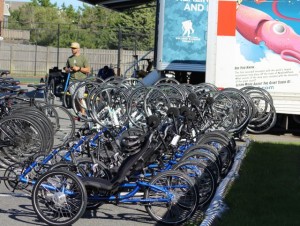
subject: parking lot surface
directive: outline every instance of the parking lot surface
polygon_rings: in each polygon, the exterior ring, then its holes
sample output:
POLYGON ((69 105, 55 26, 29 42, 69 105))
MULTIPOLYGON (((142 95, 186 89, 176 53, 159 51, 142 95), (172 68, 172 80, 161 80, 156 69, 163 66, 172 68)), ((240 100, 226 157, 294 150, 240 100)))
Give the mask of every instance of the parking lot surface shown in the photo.
POLYGON ((266 134, 248 134, 247 136, 250 140, 260 142, 267 142, 276 143, 280 142, 289 143, 300 143, 300 136, 298 135, 293 134, 289 133, 270 133, 266 134))
MULTIPOLYGON (((94 226, 98 225, 105 226, 116 226, 120 225, 125 226, 145 226, 158 225, 150 217, 142 206, 134 205, 121 205, 117 206, 110 204, 105 204, 95 211, 87 211, 82 218, 75 223, 74 226, 94 226)), ((20 192, 12 193, 7 190, 2 181, 0 187, 0 225, 5 226, 17 226, 40 225, 46 225, 38 219, 33 209, 30 196, 20 192)), ((3 172, 1 170, 1 175, 3 172)))

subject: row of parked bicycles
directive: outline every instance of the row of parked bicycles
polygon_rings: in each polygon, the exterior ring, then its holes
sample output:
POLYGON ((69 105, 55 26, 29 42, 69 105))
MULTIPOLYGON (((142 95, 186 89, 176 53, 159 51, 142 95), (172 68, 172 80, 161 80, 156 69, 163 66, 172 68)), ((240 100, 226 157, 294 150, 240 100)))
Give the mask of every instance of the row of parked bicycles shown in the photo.
MULTIPOLYGON (((80 128, 76 130, 73 115, 66 108, 33 98, 25 98, 26 91, 19 88, 15 80, 3 79, 1 87, 3 93, 0 124, 1 136, 1 163, 6 169, 2 179, 9 190, 13 191, 20 190, 31 194, 34 211, 41 220, 51 225, 69 225, 75 222, 88 210, 100 208, 105 203, 139 204, 144 206, 149 215, 157 222, 174 225, 181 224, 191 218, 196 210, 205 211, 214 195, 218 185, 227 174, 231 167, 238 150, 235 139, 240 138, 248 131, 259 133, 271 128, 277 119, 271 96, 264 90, 256 87, 246 87, 241 90, 230 88, 219 90, 211 84, 204 83, 196 85, 178 84, 176 80, 168 78, 161 79, 151 86, 145 86, 139 79, 114 77, 104 81, 94 77, 84 81, 72 82, 62 97, 65 107, 71 99, 71 107, 80 119, 80 128), (79 97, 78 92, 83 86, 85 90, 84 102, 79 97), (74 84, 77 88, 72 97, 68 91, 74 84), (79 108, 84 108, 87 115, 81 115, 79 108)), ((32 85, 37 91, 43 90, 47 101, 52 95, 46 84, 32 85)))

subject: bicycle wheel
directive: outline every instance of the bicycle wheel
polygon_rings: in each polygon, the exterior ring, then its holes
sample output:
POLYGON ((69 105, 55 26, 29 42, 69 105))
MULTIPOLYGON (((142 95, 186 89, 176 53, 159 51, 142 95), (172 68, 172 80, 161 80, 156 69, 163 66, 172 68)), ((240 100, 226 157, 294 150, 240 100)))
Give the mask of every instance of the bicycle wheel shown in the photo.
POLYGON ((55 98, 55 81, 56 80, 52 79, 49 84, 45 87, 44 94, 44 99, 45 103, 50 104, 54 104, 55 98))
POLYGON ((170 101, 166 94, 159 89, 155 87, 150 87, 144 98, 144 112, 145 112, 147 116, 154 115, 158 116, 161 122, 168 121, 169 119, 167 115, 167 112, 170 107, 170 101))
POLYGON ((236 143, 233 137, 229 135, 227 131, 217 130, 213 131, 210 131, 206 133, 200 135, 199 139, 204 139, 206 137, 214 137, 222 140, 226 143, 228 147, 231 151, 232 155, 235 155, 236 151, 237 148, 236 143))
POLYGON ((63 145, 72 139, 73 139, 75 132, 75 123, 74 119, 72 115, 65 107, 57 105, 46 105, 42 107, 41 108, 41 109, 50 121, 53 128, 54 143, 52 148, 57 148, 63 145))
POLYGON ((167 83, 180 84, 180 82, 178 82, 175 78, 171 78, 165 77, 166 78, 162 78, 158 80, 158 81, 153 84, 156 85, 160 83, 167 83))
POLYGON ((177 84, 167 83, 159 83, 155 86, 161 91, 169 98, 171 107, 176 107, 180 108, 183 104, 185 100, 185 93, 181 90, 177 84))
POLYGON ((222 176, 225 176, 227 173, 233 162, 233 155, 229 145, 228 146, 228 141, 225 140, 219 137, 212 136, 209 136, 201 138, 197 141, 197 144, 205 144, 210 145, 216 148, 218 151, 222 161, 222 168, 221 172, 222 176))
POLYGON ((233 100, 227 93, 221 92, 215 92, 213 96, 213 102, 211 105, 211 107, 213 115, 212 117, 214 122, 214 128, 210 128, 213 130, 218 129, 222 130, 229 131, 235 126, 235 123, 237 119, 237 115, 236 112, 237 110, 233 100))
POLYGON ((220 92, 224 93, 231 98, 235 108, 236 118, 233 128, 232 128, 228 131, 234 133, 239 132, 250 120, 252 116, 253 112, 253 106, 250 99, 249 98, 246 94, 238 89, 234 88, 226 88, 220 92))
POLYGON ((148 87, 138 87, 131 92, 128 98, 126 108, 129 120, 136 127, 141 128, 145 127, 146 129, 146 119, 147 115, 144 108, 145 97, 150 88, 148 87))
POLYGON ((92 122, 93 120, 91 117, 91 111, 90 106, 87 102, 91 100, 88 97, 94 93, 96 91, 97 91, 101 84, 100 84, 96 82, 87 82, 83 81, 85 82, 81 82, 78 84, 76 89, 72 96, 72 106, 74 111, 79 118, 87 122, 92 122), (80 109, 84 109, 86 115, 82 115, 80 111, 80 109), (84 90, 84 98, 80 97, 82 90, 83 88, 84 90))
POLYGON ((32 194, 32 203, 34 210, 40 219, 50 225, 65 226, 70 225, 78 220, 84 213, 86 209, 87 201, 87 194, 85 188, 83 184, 74 173, 62 169, 57 170, 49 171, 42 175, 36 183, 33 189, 32 194))
POLYGON ((128 118, 126 110, 126 102, 129 100, 124 90, 116 86, 109 85, 107 86, 103 86, 98 88, 93 94, 93 98, 89 100, 89 104, 92 118, 98 123, 103 126, 110 127, 121 127, 128 123, 128 118))
POLYGON ((197 108, 197 118, 200 119, 199 125, 202 131, 221 129, 222 130, 230 130, 233 126, 236 120, 235 106, 231 98, 228 97, 227 94, 223 93, 210 91, 211 92, 206 92, 201 94, 197 94, 197 99, 199 103, 197 108))
POLYGON ((216 131, 211 131, 208 133, 202 135, 202 137, 204 136, 208 136, 209 134, 212 135, 220 137, 225 140, 227 140, 230 147, 233 152, 233 154, 235 154, 237 150, 237 145, 233 135, 232 135, 226 131, 222 130, 214 130, 216 131))
POLYGON ((0 132, 1 140, 8 144, 2 147, 5 152, 10 159, 17 162, 21 162, 33 155, 39 153, 44 153, 48 151, 47 146, 47 141, 44 132, 40 126, 35 122, 31 119, 25 116, 8 116, 0 121, 0 132))
POLYGON ((198 206, 198 190, 197 186, 193 180, 183 173, 179 171, 170 170, 162 172, 153 177, 149 183, 150 186, 146 189, 144 195, 145 199, 153 200, 145 205, 145 208, 149 215, 155 220, 162 223, 169 224, 173 225, 182 223, 189 219, 193 215, 196 210, 198 206), (163 200, 168 199, 167 203, 159 200, 163 200))
POLYGON ((213 91, 218 91, 218 89, 214 84, 208 83, 202 83, 194 85, 195 88, 194 89, 196 93, 201 93, 213 91))
POLYGON ((105 164, 100 161, 96 160, 97 159, 93 160, 90 158, 83 158, 75 160, 77 161, 76 165, 81 169, 81 172, 84 172, 84 177, 98 177, 104 179, 109 180, 113 177, 112 176, 109 170, 105 164))
POLYGON ((209 150, 214 147, 212 147, 207 145, 204 145, 208 147, 203 147, 199 146, 198 148, 193 150, 181 157, 179 162, 182 162, 188 160, 197 160, 207 165, 208 169, 212 172, 216 182, 219 182, 221 178, 221 166, 218 162, 218 161, 217 157, 209 150))
POLYGON ((277 115, 274 107, 271 104, 271 108, 270 113, 267 119, 265 119, 265 121, 261 123, 254 122, 250 122, 247 127, 247 131, 251 132, 252 133, 259 134, 264 133, 270 130, 276 123, 277 119, 277 115))
POLYGON ((266 90, 260 87, 248 86, 241 88, 240 90, 248 94, 248 93, 253 91, 255 92, 259 92, 269 100, 272 105, 273 103, 273 98, 270 93, 266 90))
POLYGON ((19 163, 15 163, 7 167, 4 173, 4 177, 9 178, 6 180, 4 180, 4 184, 7 189, 12 192, 18 191, 23 191, 23 190, 28 188, 29 184, 27 183, 21 182, 19 179, 20 175, 22 175, 23 174, 25 169, 30 165, 28 164, 19 163))
POLYGON ((136 78, 127 78, 123 80, 119 83, 122 84, 123 84, 132 89, 137 88, 135 87, 145 86, 142 82, 142 81, 136 78))
POLYGON ((103 81, 105 83, 115 84, 116 85, 121 83, 124 79, 123 77, 117 76, 112 76, 108 78, 103 81))
POLYGON ((48 153, 48 152, 52 150, 53 145, 54 141, 54 131, 51 122, 43 112, 39 110, 34 107, 29 107, 27 108, 15 110, 12 113, 13 116, 22 117, 27 118, 31 120, 41 128, 44 132, 43 134, 45 137, 44 136, 44 140, 46 143, 45 149, 44 151, 48 153))
POLYGON ((216 189, 216 179, 213 174, 210 170, 203 162, 199 161, 199 159, 194 159, 190 160, 186 159, 188 160, 182 161, 180 162, 173 167, 174 170, 179 170, 193 179, 197 184, 199 196, 199 206, 203 206, 209 203, 213 197, 215 193, 216 189))
POLYGON ((72 108, 72 96, 70 92, 70 87, 74 85, 75 85, 76 81, 70 81, 67 88, 65 89, 67 90, 64 90, 62 98, 63 106, 69 109, 72 108))

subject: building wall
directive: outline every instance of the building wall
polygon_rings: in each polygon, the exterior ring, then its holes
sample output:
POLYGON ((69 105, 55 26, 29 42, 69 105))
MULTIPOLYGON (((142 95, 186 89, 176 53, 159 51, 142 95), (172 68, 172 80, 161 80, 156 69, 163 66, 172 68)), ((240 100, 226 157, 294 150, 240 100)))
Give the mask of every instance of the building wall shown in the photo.
MULTIPOLYGON (((4 18, 4 0, 0 0, 0 22, 3 22, 4 18)), ((1 28, 0 31, 1 33, 1 28)))

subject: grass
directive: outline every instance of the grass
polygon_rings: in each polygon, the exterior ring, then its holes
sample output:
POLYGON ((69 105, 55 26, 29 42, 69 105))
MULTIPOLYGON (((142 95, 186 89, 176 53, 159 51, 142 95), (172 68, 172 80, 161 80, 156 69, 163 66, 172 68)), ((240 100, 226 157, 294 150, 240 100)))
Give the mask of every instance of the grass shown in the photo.
POLYGON ((243 162, 240 170, 239 177, 235 182, 226 197, 225 204, 229 207, 216 222, 215 226, 293 226, 300 225, 299 215, 300 205, 300 142, 295 144, 273 143, 255 143, 250 145, 247 155, 243 162))
POLYGON ((15 75, 11 75, 7 77, 12 77, 16 80, 18 80, 22 83, 20 84, 32 84, 32 83, 36 84, 40 83, 40 79, 46 77, 44 76, 23 76, 15 75))

